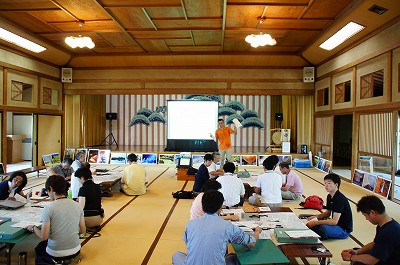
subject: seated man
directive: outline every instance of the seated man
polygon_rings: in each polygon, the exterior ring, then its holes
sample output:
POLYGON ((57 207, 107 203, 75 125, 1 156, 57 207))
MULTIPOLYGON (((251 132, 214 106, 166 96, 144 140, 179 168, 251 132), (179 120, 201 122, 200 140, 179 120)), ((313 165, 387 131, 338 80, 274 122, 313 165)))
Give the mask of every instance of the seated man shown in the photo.
POLYGON ((341 255, 344 261, 350 261, 355 265, 369 264, 390 265, 400 264, 400 226, 398 222, 385 213, 385 207, 381 200, 377 197, 372 195, 361 197, 357 205, 357 211, 362 213, 366 219, 374 225, 376 225, 376 234, 374 240, 357 250, 351 249, 343 250, 341 255))
POLYGON ((49 176, 54 175, 58 175, 63 177, 66 181, 70 181, 72 173, 74 172, 74 169, 71 167, 72 163, 73 163, 71 158, 69 157, 65 157, 67 158, 64 158, 61 164, 55 165, 49 168, 47 172, 47 173, 49 176))
POLYGON ((232 174, 235 172, 235 165, 231 162, 227 162, 223 167, 225 174, 217 179, 218 182, 221 183, 222 188, 220 190, 224 197, 224 206, 231 207, 242 206, 244 202, 245 189, 243 183, 241 179, 237 178, 237 176, 232 174))
POLYGON ((282 180, 281 176, 274 172, 276 165, 276 160, 274 156, 268 156, 263 162, 263 167, 266 172, 258 176, 256 184, 255 192, 249 199, 250 204, 258 206, 262 206, 266 205, 261 201, 263 201, 270 207, 277 207, 281 206, 282 201, 281 190, 282 184, 282 180))
POLYGON ((217 168, 217 164, 220 160, 220 155, 218 152, 214 152, 212 153, 213 159, 211 165, 207 167, 207 168, 209 172, 210 178, 217 178, 220 176, 224 175, 224 173, 223 169, 219 168, 217 168))
POLYGON ((194 195, 196 195, 200 193, 203 186, 207 181, 210 178, 209 173, 207 167, 210 166, 213 158, 211 154, 206 154, 204 157, 204 161, 202 165, 201 164, 196 174, 193 189, 194 195))
POLYGON ((83 234, 86 230, 83 210, 80 205, 72 200, 66 198, 65 194, 66 183, 63 177, 56 175, 52 175, 46 180, 45 187, 52 202, 48 205, 44 207, 41 220, 42 222, 41 228, 30 225, 26 227, 27 230, 33 232, 42 240, 35 249, 36 253, 36 264, 55 264, 53 260, 72 259, 80 253, 81 246, 79 238, 79 234, 83 234))
POLYGON ((283 199, 290 200, 294 200, 301 199, 302 197, 303 188, 302 187, 302 183, 300 178, 295 172, 290 169, 289 163, 285 163, 283 162, 278 165, 282 174, 286 175, 286 180, 284 184, 282 185, 281 190, 281 194, 283 199))
POLYGON ((232 243, 244 245, 250 248, 254 247, 258 239, 262 228, 256 227, 253 235, 249 235, 243 232, 238 226, 234 225, 228 221, 222 219, 218 216, 222 209, 224 198, 222 194, 218 191, 213 191, 205 192, 202 199, 202 204, 205 214, 202 216, 189 221, 186 226, 183 238, 187 246, 187 254, 180 252, 173 253, 172 262, 175 265, 190 264, 238 264, 238 260, 236 254, 230 254, 226 255, 228 243, 232 243))
POLYGON ((122 175, 121 182, 121 188, 124 193, 128 195, 142 195, 146 193, 146 186, 148 182, 144 166, 137 164, 137 156, 134 154, 130 154, 126 157, 129 164, 128 166, 124 168, 122 175))
POLYGON ((352 214, 348 199, 339 191, 341 181, 339 176, 333 172, 324 177, 325 188, 328 193, 326 203, 327 210, 316 216, 312 216, 308 218, 309 222, 307 224, 308 227, 321 236, 321 240, 331 239, 329 238, 338 239, 346 239, 353 230, 353 225, 352 214), (319 220, 312 221, 313 218, 317 218, 319 220))

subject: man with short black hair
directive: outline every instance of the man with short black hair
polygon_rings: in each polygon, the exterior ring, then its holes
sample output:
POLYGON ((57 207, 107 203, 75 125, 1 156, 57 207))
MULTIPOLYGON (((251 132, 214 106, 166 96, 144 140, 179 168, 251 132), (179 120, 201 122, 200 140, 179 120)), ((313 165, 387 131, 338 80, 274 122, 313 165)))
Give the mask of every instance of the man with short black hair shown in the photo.
POLYGON ((227 162, 223 167, 225 174, 216 180, 221 183, 222 188, 220 190, 223 195, 225 199, 224 204, 225 206, 230 207, 242 206, 244 202, 245 189, 243 183, 241 179, 237 178, 237 176, 232 174, 235 172, 235 165, 231 162, 227 162))
POLYGON ((262 231, 260 227, 256 227, 252 236, 245 233, 237 226, 218 217, 221 211, 224 200, 223 194, 218 191, 212 190, 204 193, 202 200, 202 204, 205 214, 188 222, 186 226, 183 238, 187 246, 187 253, 179 252, 174 253, 172 260, 173 265, 209 264, 220 265, 234 265, 238 264, 238 260, 236 254, 230 254, 226 255, 227 247, 228 243, 240 244, 250 248, 254 247, 259 237, 260 232, 262 231))
POLYGON ((285 175, 286 175, 285 182, 282 186, 281 189, 281 194, 283 199, 288 200, 294 200, 301 199, 302 197, 303 188, 302 187, 302 183, 300 178, 295 172, 290 169, 289 163, 288 163, 283 162, 279 164, 280 172, 285 175))
POLYGON ((207 181, 210 178, 209 173, 207 167, 211 165, 213 158, 211 154, 206 154, 204 157, 204 161, 203 163, 199 168, 196 174, 193 189, 194 195, 196 195, 200 193, 203 186, 207 181))
POLYGON ((353 230, 353 222, 351 208, 348 200, 339 190, 341 181, 339 176, 333 172, 324 177, 325 188, 328 193, 326 202, 327 202, 326 206, 327 210, 318 215, 309 217, 308 220, 310 220, 307 224, 308 227, 321 236, 321 240, 332 239, 346 239, 353 230), (316 217, 319 220, 311 220, 316 217))
POLYGON ((374 225, 376 225, 376 234, 373 242, 368 243, 358 250, 352 249, 343 250, 341 255, 343 260, 347 261, 351 261, 353 265, 373 264, 386 265, 396 265, 400 264, 400 224, 392 218, 386 214, 384 203, 377 197, 372 195, 361 197, 357 205, 357 212, 361 212, 366 219, 374 225))
POLYGON ((146 186, 148 182, 145 169, 142 165, 137 165, 137 157, 134 153, 127 155, 127 160, 129 164, 128 166, 124 168, 122 175, 121 182, 121 189, 125 194, 130 195, 142 195, 146 193, 146 186))

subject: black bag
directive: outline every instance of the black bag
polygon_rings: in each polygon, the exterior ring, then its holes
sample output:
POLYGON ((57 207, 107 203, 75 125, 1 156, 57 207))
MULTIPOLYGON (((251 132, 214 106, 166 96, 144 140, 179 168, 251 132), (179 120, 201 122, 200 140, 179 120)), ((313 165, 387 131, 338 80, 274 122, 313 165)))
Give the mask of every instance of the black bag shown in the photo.
POLYGON ((187 175, 196 175, 198 171, 196 168, 190 167, 187 169, 187 175))
POLYGON ((189 191, 179 190, 181 191, 173 192, 172 194, 173 198, 180 199, 193 199, 194 197, 193 191, 189 191))

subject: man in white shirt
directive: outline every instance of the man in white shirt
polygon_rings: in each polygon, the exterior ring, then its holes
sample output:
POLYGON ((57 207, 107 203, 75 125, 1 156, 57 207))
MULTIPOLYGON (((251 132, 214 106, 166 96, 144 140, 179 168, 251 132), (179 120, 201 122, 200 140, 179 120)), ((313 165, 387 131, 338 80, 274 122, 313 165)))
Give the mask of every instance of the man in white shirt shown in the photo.
POLYGON ((220 154, 217 152, 212 152, 213 160, 210 166, 207 167, 207 168, 209 172, 210 178, 215 178, 215 179, 219 177, 220 176, 224 175, 224 173, 223 169, 219 168, 217 168, 217 164, 220 160, 220 154))
POLYGON ((224 205, 228 207, 242 206, 244 202, 244 198, 245 190, 243 183, 237 176, 232 174, 235 172, 235 165, 231 162, 227 162, 223 167, 225 174, 216 180, 221 183, 222 188, 220 190, 224 197, 224 205))
POLYGON ((262 200, 270 207, 280 207, 282 202, 281 192, 282 182, 282 178, 278 174, 274 172, 276 166, 276 162, 273 156, 268 156, 263 162, 263 166, 265 171, 266 172, 258 176, 256 185, 255 192, 249 199, 250 203, 257 206, 262 206, 262 200), (261 194, 261 196, 258 195, 261 194))

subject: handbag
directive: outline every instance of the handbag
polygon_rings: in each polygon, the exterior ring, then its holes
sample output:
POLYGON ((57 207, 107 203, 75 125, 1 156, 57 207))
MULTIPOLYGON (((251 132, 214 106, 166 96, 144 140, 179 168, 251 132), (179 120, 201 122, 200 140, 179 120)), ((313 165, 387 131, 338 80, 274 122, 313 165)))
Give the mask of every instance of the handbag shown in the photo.
POLYGON ((299 204, 305 208, 320 210, 324 209, 323 208, 323 199, 318 196, 314 195, 313 195, 306 198, 305 202, 299 204))

